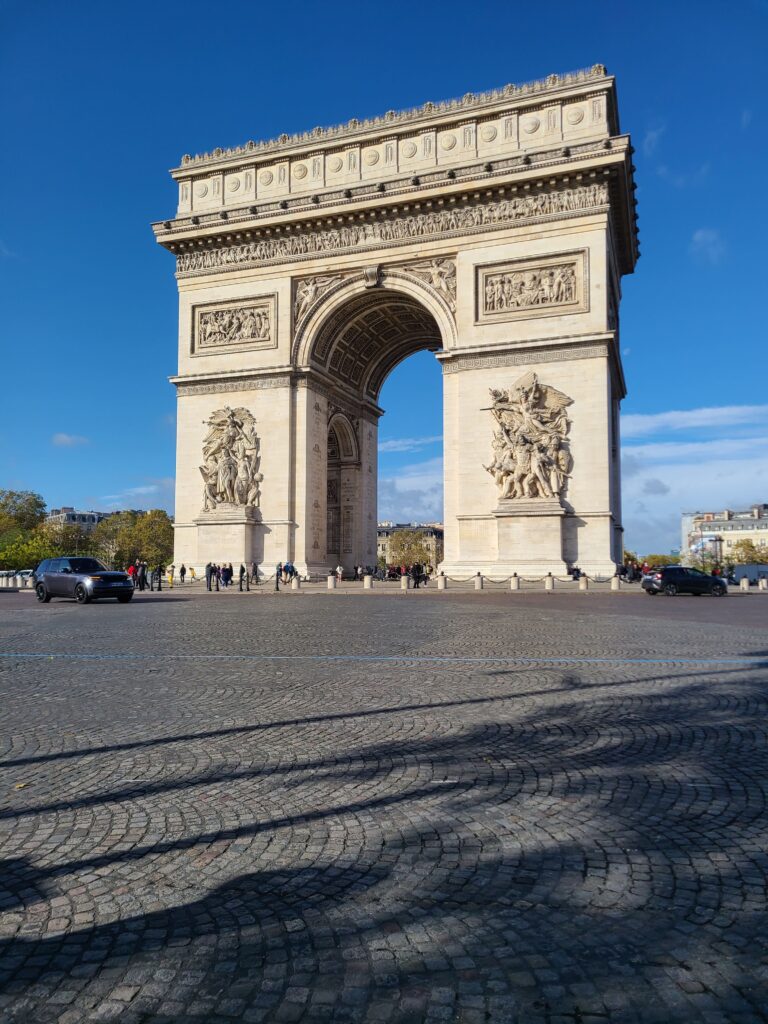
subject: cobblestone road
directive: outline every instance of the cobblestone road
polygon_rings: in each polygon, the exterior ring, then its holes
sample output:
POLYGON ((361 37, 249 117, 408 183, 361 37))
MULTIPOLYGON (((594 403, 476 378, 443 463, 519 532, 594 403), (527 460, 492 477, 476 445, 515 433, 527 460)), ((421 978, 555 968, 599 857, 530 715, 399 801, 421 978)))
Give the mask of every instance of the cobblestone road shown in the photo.
POLYGON ((189 600, 176 592, 115 604, 38 606, 28 595, 0 595, 0 1021, 17 1023, 334 1021, 589 1024, 768 1021, 768 852, 766 712, 768 708, 768 599, 539 596, 267 597, 199 594, 189 600))

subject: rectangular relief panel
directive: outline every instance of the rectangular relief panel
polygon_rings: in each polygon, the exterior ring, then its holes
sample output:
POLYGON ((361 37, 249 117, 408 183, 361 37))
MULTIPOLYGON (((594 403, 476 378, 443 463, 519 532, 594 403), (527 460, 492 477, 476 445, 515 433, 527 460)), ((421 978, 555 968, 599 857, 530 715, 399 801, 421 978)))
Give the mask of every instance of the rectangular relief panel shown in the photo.
POLYGON ((193 356, 211 355, 228 352, 273 348, 277 347, 277 295, 274 293, 246 300, 240 299, 222 303, 195 305, 192 310, 192 332, 190 350, 193 356))
POLYGON ((587 250, 582 249, 548 256, 508 261, 476 267, 476 306, 475 323, 483 324, 537 317, 587 312, 589 308, 589 271, 587 250))

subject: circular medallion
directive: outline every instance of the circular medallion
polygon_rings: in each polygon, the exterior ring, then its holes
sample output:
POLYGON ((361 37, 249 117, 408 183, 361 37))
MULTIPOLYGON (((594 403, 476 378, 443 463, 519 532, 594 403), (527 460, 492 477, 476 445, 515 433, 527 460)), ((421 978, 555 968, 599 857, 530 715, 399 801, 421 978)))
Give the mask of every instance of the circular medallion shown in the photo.
POLYGON ((329 160, 328 167, 333 172, 337 172, 341 170, 343 166, 343 160, 339 157, 334 157, 329 160))
POLYGON ((293 168, 293 173, 295 178, 302 179, 308 174, 307 169, 305 165, 301 164, 296 164, 293 168))
POLYGON ((442 137, 440 143, 441 147, 445 150, 450 150, 456 146, 456 139, 454 135, 449 134, 442 137))
POLYGON ((486 125, 481 129, 480 134, 481 139, 486 142, 491 142, 497 137, 497 129, 491 125, 486 125))
POLYGON ((259 179, 260 183, 266 186, 271 184, 273 180, 273 172, 266 170, 260 173, 259 179))
POLYGON ((195 184, 195 195, 199 197, 205 197, 208 193, 208 188, 206 184, 200 183, 195 184))
POLYGON ((375 165, 379 160, 379 153, 375 150, 370 150, 365 153, 364 158, 365 163, 370 166, 375 165))
POLYGON ((228 181, 227 187, 230 192, 236 192, 241 187, 241 182, 239 178, 233 178, 228 181))
POLYGON ((405 143, 402 148, 403 155, 407 158, 411 158, 415 155, 417 151, 417 147, 414 143, 409 141, 405 143))
POLYGON ((528 134, 532 134, 536 132, 540 126, 541 123, 538 117, 532 117, 527 119, 523 123, 523 130, 528 134))
POLYGON ((566 119, 570 125, 578 125, 584 118, 584 113, 583 109, 577 108, 571 108, 566 114, 566 119))

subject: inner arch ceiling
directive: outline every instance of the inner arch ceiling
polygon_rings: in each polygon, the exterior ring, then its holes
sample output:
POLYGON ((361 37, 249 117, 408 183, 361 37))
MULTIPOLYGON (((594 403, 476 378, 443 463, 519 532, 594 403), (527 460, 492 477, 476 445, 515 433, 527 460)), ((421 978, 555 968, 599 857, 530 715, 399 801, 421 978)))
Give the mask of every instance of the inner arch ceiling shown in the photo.
POLYGON ((430 312, 416 300, 406 295, 390 291, 378 290, 372 294, 360 295, 352 299, 322 326, 312 352, 312 362, 338 380, 375 401, 389 372, 406 357, 420 350, 439 351, 443 346, 438 324, 430 312))

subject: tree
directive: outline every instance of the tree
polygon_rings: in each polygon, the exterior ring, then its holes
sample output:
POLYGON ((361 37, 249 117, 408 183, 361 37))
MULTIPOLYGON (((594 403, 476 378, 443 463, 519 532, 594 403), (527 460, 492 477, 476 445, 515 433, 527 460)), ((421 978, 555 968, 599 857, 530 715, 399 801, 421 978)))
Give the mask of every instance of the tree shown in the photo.
POLYGON ((34 569, 44 558, 54 557, 59 554, 54 541, 44 530, 38 530, 22 534, 0 549, 0 570, 34 569))
POLYGON ((128 564, 135 555, 132 532, 138 518, 138 514, 133 512, 122 512, 109 516, 100 522, 93 531, 92 538, 93 553, 112 568, 119 568, 128 564))
POLYGON ((656 567, 660 566, 673 565, 678 563, 678 556, 674 554, 648 554, 645 558, 645 563, 647 563, 649 567, 656 567))
POLYGON ((733 547, 729 560, 736 564, 764 564, 768 562, 768 549, 757 545, 752 541, 748 539, 743 539, 736 542, 733 547))
POLYGON ((422 564, 430 562, 431 556, 428 545, 420 531, 409 529, 395 530, 391 535, 389 548, 392 564, 409 566, 417 562, 422 564))
POLYGON ((632 563, 639 563, 640 561, 636 552, 624 549, 623 554, 623 560, 625 565, 628 565, 632 563))
POLYGON ((41 495, 31 491, 19 491, 0 489, 0 535, 12 529, 31 530, 45 519, 46 505, 41 495))
POLYGON ((166 565, 172 561, 173 555, 174 530, 172 521, 168 514, 165 510, 154 509, 138 516, 135 523, 130 532, 130 539, 132 546, 132 557, 137 557, 148 562, 152 566, 159 565, 166 565))

